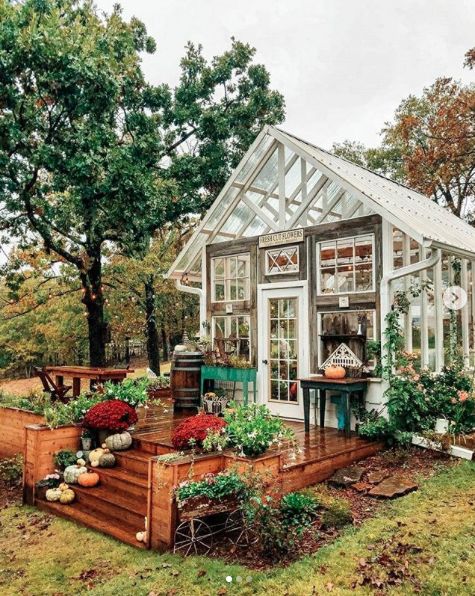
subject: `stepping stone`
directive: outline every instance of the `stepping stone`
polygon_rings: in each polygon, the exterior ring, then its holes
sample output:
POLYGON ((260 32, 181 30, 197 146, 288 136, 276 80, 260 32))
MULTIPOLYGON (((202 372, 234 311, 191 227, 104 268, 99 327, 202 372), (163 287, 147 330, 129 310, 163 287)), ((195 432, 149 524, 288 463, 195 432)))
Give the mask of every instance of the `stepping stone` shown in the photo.
POLYGON ((379 471, 368 472, 368 482, 372 484, 377 484, 381 482, 389 476, 389 472, 381 470, 379 471))
POLYGON ((373 486, 373 485, 366 482, 358 482, 352 485, 353 490, 354 489, 358 492, 362 492, 360 493, 366 492, 374 487, 373 486))
POLYGON ((357 482, 359 482, 364 472, 364 468, 357 466, 352 466, 337 470, 334 474, 329 480, 330 483, 337 486, 342 486, 346 487, 351 485, 357 482))
POLYGON ((387 478, 369 491, 368 495, 376 497, 387 498, 392 498, 402 496, 417 489, 418 485, 411 481, 401 477, 394 476, 394 477, 387 478))

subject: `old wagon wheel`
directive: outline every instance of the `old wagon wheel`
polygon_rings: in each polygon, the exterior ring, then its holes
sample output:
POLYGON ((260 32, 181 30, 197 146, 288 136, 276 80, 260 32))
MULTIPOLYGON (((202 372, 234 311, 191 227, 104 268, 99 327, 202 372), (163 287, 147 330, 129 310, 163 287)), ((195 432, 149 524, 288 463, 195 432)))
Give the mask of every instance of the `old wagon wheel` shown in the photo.
POLYGON ((202 520, 196 518, 181 523, 176 529, 175 536, 174 552, 182 554, 186 556, 190 554, 207 554, 211 548, 213 540, 213 533, 209 525, 202 520))
POLYGON ((229 536, 233 544, 237 546, 245 546, 257 543, 257 537, 250 528, 241 509, 237 509, 231 512, 230 512, 226 520, 224 530, 229 536))

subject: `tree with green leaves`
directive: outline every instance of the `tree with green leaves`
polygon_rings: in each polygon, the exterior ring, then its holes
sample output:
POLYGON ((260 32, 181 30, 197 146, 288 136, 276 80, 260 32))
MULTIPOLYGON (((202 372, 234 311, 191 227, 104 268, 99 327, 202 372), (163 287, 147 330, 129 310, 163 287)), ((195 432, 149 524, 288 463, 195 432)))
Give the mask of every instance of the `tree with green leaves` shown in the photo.
POLYGON ((181 79, 174 90, 165 85, 153 86, 145 81, 141 68, 141 52, 154 52, 156 43, 148 36, 144 25, 135 18, 126 23, 117 6, 110 15, 101 15, 89 0, 0 0, 0 228, 21 241, 24 247, 40 245, 74 268, 82 288, 82 300, 87 310, 90 363, 97 366, 104 365, 107 325, 104 315, 103 274, 105 246, 128 255, 146 254, 153 232, 188 212, 202 213, 263 125, 277 123, 283 120, 284 106, 282 95, 270 89, 269 75, 264 66, 253 63, 254 49, 233 39, 230 50, 208 62, 199 46, 189 44, 181 64, 181 79))

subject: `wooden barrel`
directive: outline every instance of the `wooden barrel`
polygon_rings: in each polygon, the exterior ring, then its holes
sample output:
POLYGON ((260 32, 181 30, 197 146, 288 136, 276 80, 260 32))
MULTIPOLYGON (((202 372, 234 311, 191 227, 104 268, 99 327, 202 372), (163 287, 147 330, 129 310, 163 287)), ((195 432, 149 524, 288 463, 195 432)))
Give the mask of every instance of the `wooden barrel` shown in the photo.
POLYGON ((200 404, 200 385, 201 367, 203 363, 203 357, 201 352, 175 352, 173 356, 171 371, 171 384, 172 394, 175 401, 174 407, 176 410, 198 408, 200 404))

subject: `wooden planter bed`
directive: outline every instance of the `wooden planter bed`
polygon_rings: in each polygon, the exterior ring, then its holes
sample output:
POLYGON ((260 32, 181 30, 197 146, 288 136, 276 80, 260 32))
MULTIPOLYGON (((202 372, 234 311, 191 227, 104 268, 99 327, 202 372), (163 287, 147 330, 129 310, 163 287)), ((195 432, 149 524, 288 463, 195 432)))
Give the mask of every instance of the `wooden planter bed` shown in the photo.
POLYGON ((0 407, 0 458, 12 457, 18 454, 23 454, 25 445, 25 426, 33 424, 44 424, 44 417, 38 414, 12 407, 0 407))

